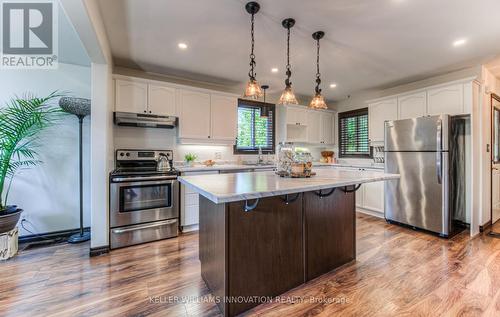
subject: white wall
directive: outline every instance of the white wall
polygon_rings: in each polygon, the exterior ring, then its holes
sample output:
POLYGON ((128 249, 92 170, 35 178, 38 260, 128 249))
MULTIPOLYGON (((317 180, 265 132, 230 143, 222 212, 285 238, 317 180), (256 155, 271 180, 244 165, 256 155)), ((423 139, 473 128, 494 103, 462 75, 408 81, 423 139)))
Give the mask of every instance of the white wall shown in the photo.
MULTIPOLYGON (((8 203, 19 205, 24 211, 22 217, 30 221, 34 226, 27 225, 28 229, 38 233, 72 229, 79 227, 78 143, 78 121, 76 116, 68 115, 60 124, 47 130, 43 134, 41 138, 41 145, 38 152, 43 163, 39 166, 29 170, 22 171, 14 179, 8 203)), ((31 92, 41 97, 57 90, 72 96, 90 98, 90 68, 68 64, 59 64, 59 68, 55 70, 1 70, 0 75, 0 102, 2 106, 15 95, 22 95, 27 92, 31 92)), ((89 116, 84 121, 84 188, 88 189, 90 172, 89 155, 89 116)), ((84 225, 88 227, 90 222, 89 207, 89 190, 84 190, 84 225)), ((20 235, 30 234, 20 227, 20 235)))
POLYGON ((109 211, 108 197, 109 197, 108 175, 112 168, 113 138, 112 120, 111 95, 111 85, 112 81, 111 74, 111 67, 105 64, 96 64, 92 63, 92 109, 95 118, 91 124, 91 162, 92 166, 91 177, 91 248, 96 248, 108 245, 109 227, 108 219, 109 211))

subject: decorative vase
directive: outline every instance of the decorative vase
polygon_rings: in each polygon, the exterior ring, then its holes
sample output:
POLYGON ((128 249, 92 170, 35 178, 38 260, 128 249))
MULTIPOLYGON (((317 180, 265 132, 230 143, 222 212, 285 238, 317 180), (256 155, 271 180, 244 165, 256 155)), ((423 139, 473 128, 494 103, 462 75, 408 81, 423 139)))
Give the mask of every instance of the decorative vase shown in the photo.
POLYGON ((21 214, 23 210, 18 208, 16 207, 18 206, 7 206, 4 210, 0 211, 0 234, 11 231, 11 230, 15 228, 19 220, 21 214))
POLYGON ((0 260, 7 260, 13 257, 17 254, 18 250, 18 229, 19 228, 15 227, 11 230, 3 233, 0 233, 0 260))

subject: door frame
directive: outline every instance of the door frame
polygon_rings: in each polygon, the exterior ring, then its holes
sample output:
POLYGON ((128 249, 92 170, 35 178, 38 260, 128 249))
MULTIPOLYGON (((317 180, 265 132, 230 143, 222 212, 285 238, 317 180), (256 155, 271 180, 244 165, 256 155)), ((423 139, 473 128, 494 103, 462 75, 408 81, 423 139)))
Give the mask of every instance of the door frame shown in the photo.
MULTIPOLYGON (((492 232, 493 224, 493 168, 493 144, 494 124, 493 119, 494 121, 494 113, 493 109, 497 107, 493 107, 493 100, 500 102, 500 96, 499 96, 491 92, 490 105, 490 116, 491 120, 490 125, 490 135, 491 139, 490 144, 490 161, 489 159, 490 165, 490 223, 489 228, 487 231, 489 235, 500 238, 500 232, 492 232)), ((499 109, 500 111, 500 108, 496 108, 499 109)))

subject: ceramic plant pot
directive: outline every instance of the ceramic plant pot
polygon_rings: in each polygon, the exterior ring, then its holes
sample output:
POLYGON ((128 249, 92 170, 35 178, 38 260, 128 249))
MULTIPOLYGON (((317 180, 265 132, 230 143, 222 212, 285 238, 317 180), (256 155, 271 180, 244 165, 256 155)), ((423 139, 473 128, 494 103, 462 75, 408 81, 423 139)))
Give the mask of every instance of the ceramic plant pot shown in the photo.
POLYGON ((11 230, 15 228, 19 220, 21 214, 23 210, 18 208, 16 207, 18 206, 7 206, 5 209, 0 211, 0 234, 3 233, 8 232, 11 230))

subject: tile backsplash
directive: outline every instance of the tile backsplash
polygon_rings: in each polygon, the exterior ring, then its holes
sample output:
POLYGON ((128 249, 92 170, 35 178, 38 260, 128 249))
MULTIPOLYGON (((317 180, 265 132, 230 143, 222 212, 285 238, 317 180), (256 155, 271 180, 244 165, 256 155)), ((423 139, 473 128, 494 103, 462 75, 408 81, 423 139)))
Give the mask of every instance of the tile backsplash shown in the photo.
MULTIPOLYGON (((177 133, 176 129, 160 129, 114 126, 114 149, 170 149, 174 151, 174 161, 183 161, 184 155, 188 153, 194 153, 198 157, 197 161, 202 161, 210 159, 222 162, 257 161, 257 155, 233 155, 233 145, 195 145, 181 144, 177 143, 177 133)), ((304 144, 296 144, 299 146, 307 148, 311 153, 315 161, 319 161, 321 157, 320 152, 324 150, 333 150, 337 153, 336 148, 321 146, 312 146, 304 144)), ((269 160, 275 157, 264 155, 264 160, 269 160)))

